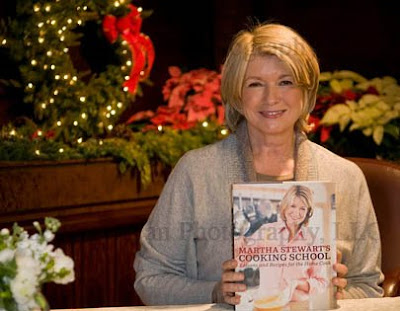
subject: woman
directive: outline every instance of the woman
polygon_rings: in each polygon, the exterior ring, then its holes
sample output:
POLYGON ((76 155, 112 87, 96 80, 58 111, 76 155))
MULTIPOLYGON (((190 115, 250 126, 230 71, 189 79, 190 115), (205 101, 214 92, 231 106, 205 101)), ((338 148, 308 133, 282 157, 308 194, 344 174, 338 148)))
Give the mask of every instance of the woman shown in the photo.
POLYGON ((382 290, 378 285, 381 280, 379 231, 365 179, 360 169, 354 164, 307 140, 306 136, 308 115, 314 107, 319 78, 319 67, 315 54, 305 40, 290 28, 277 24, 264 24, 239 33, 234 39, 224 64, 221 85, 221 93, 226 110, 226 121, 232 132, 226 139, 200 149, 190 151, 183 156, 170 175, 157 203, 141 233, 141 249, 136 256, 134 266, 136 272, 135 289, 145 304, 185 304, 219 302, 237 304, 240 300, 240 294, 234 294, 245 290, 245 285, 237 282, 244 279, 243 273, 234 272, 237 262, 232 259, 232 218, 231 187, 233 183, 266 180, 327 180, 337 183, 338 247, 344 260, 334 266, 339 276, 332 281, 339 289, 338 298, 378 297, 382 295, 382 290))

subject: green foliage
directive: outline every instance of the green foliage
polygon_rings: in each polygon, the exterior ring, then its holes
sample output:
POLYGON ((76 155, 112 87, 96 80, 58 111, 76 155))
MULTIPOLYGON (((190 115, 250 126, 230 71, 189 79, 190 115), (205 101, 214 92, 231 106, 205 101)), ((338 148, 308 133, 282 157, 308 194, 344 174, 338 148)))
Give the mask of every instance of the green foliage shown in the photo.
MULTIPOLYGON (((189 150, 205 146, 226 137, 220 131, 227 131, 215 122, 209 121, 206 128, 201 123, 189 130, 178 130, 167 127, 161 132, 152 130, 147 132, 133 130, 125 125, 120 125, 116 128, 119 132, 114 132, 115 136, 102 139, 92 138, 73 147, 44 137, 35 139, 15 138, 10 139, 4 136, 0 141, 0 161, 21 161, 44 160, 90 159, 111 157, 118 163, 122 173, 130 169, 136 168, 140 172, 142 184, 147 185, 151 180, 151 163, 157 161, 168 167, 173 167, 182 155, 189 150)), ((25 133, 33 130, 24 129, 25 133)))

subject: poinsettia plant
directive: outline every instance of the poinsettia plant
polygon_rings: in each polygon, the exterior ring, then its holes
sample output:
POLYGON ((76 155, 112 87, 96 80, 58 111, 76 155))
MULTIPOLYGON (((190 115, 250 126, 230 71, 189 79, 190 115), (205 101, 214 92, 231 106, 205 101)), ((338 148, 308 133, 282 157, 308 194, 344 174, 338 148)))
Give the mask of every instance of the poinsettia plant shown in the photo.
POLYGON ((146 120, 150 122, 143 128, 144 130, 157 129, 164 126, 169 126, 174 129, 185 130, 195 127, 198 122, 210 121, 222 125, 224 121, 224 110, 221 99, 220 92, 221 75, 216 71, 202 68, 183 73, 179 67, 171 66, 169 69, 170 78, 165 83, 162 90, 164 100, 168 104, 159 106, 155 112, 147 110, 139 112, 128 119, 127 124, 131 124, 135 122, 146 120))
POLYGON ((309 119, 312 129, 310 136, 312 140, 343 156, 351 156, 374 157, 396 160, 400 159, 400 146, 399 142, 400 132, 400 87, 393 77, 374 78, 370 80, 352 71, 336 71, 321 73, 320 85, 315 108, 309 119))

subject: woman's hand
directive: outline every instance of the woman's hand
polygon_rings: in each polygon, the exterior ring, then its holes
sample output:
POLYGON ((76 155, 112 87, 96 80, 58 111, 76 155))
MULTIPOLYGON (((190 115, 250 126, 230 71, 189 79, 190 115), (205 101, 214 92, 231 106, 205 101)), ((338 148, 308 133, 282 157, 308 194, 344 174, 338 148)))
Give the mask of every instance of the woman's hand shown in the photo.
POLYGON ((230 304, 235 305, 240 303, 240 295, 236 295, 235 292, 242 292, 246 290, 246 285, 242 283, 237 283, 244 280, 244 274, 241 272, 235 272, 235 268, 239 265, 235 259, 231 259, 224 262, 222 266, 223 271, 222 275, 222 279, 218 287, 218 292, 219 290, 218 296, 222 296, 222 300, 224 300, 219 302, 224 302, 230 304))
POLYGON ((333 267, 334 269, 337 273, 337 277, 333 278, 333 284, 338 287, 337 288, 336 297, 338 299, 343 299, 344 297, 343 289, 347 286, 347 279, 345 278, 346 274, 347 276, 348 270, 347 266, 341 263, 342 259, 342 254, 338 249, 337 254, 337 262, 333 267))

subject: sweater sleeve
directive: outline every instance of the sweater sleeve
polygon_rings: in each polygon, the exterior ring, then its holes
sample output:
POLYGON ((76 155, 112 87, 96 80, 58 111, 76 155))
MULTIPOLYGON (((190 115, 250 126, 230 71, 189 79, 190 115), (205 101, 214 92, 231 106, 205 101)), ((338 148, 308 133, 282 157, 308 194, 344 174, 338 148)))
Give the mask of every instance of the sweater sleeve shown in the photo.
POLYGON ((211 303, 213 289, 216 283, 215 281, 197 280, 195 262, 194 242, 187 231, 195 222, 193 208, 193 187, 188 172, 190 168, 190 162, 185 155, 177 164, 167 180, 159 199, 141 233, 140 241, 141 247, 135 256, 134 266, 136 277, 134 285, 136 291, 145 305, 184 304, 211 303))
POLYGON ((358 199, 353 202, 358 207, 357 218, 357 222, 353 224, 353 251, 347 258, 343 258, 343 262, 348 266, 349 270, 347 277, 348 285, 345 290, 345 298, 383 297, 383 290, 379 285, 383 280, 383 275, 380 268, 381 264, 381 244, 379 230, 377 221, 366 181, 363 175, 362 176, 358 195, 358 199))

